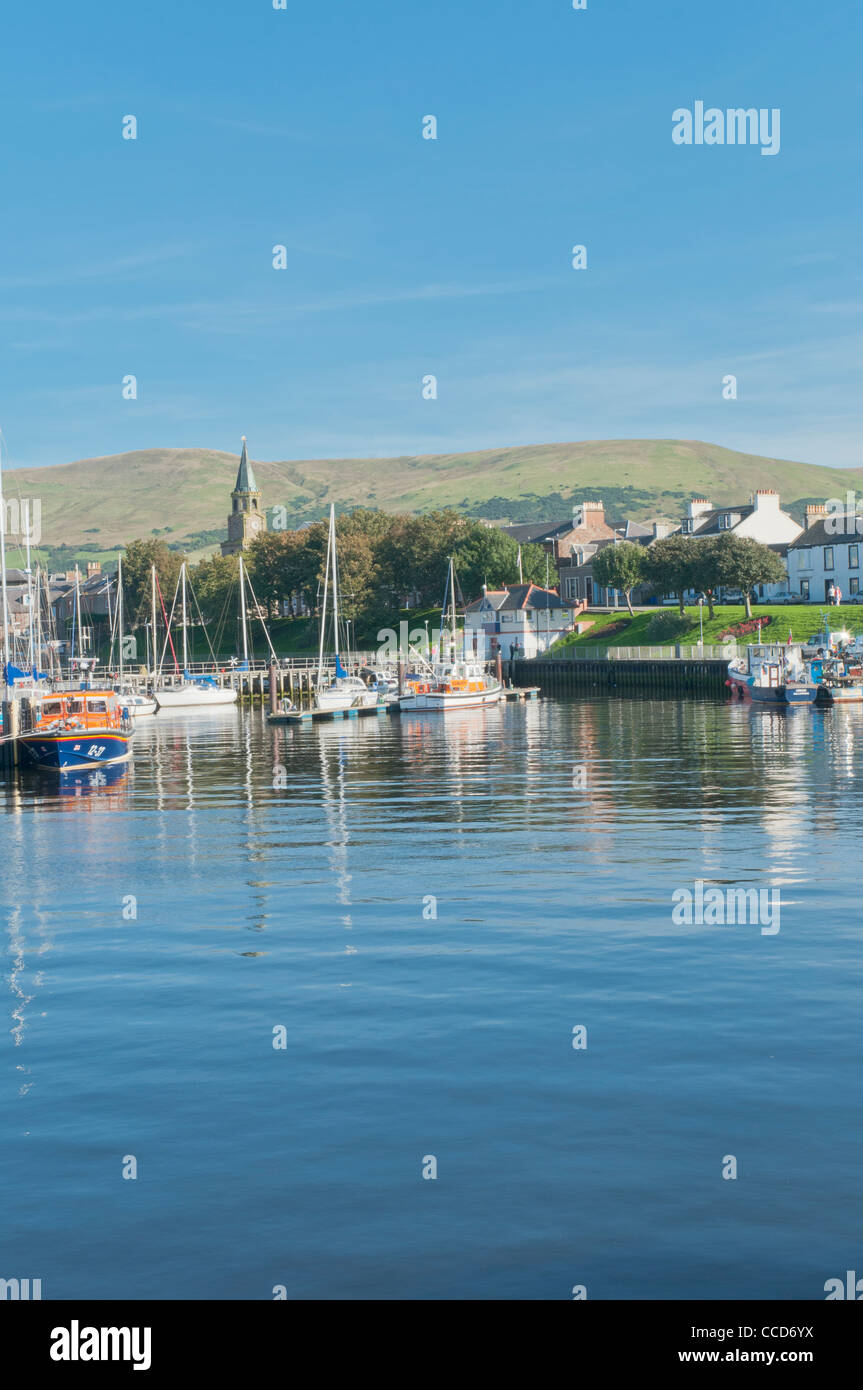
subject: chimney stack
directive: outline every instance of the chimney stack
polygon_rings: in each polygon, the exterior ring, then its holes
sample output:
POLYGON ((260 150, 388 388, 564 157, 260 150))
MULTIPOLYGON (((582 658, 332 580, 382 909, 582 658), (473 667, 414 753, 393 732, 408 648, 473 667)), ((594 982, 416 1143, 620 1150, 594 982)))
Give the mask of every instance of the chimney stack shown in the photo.
POLYGON ((826 505, 820 504, 808 504, 805 510, 805 529, 807 530, 827 514, 827 509, 826 505))
POLYGON ((702 498, 693 498, 687 503, 686 518, 693 519, 706 513, 712 510, 712 505, 709 500, 702 498))

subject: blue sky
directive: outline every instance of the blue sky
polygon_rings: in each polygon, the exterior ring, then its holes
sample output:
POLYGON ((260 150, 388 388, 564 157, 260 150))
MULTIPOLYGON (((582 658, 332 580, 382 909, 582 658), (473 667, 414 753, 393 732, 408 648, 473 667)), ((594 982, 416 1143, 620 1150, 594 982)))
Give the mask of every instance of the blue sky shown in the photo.
POLYGON ((265 0, 149 0, 143 4, 48 2, 5 11, 0 164, 0 419, 12 468, 155 446, 237 448, 244 432, 253 457, 274 459, 428 453, 599 437, 686 437, 821 464, 860 465, 861 370, 860 6, 842 0, 825 7, 797 0, 728 0, 718 5, 595 0, 576 13, 568 0, 288 0, 285 12, 265 0), (765 158, 757 147, 675 146, 671 111, 694 104, 781 108, 781 152, 765 158), (571 269, 573 244, 588 246, 588 269, 571 269), (738 400, 722 400, 722 376, 738 376, 738 400), (422 117, 437 117, 438 140, 421 139, 422 117), (439 378, 438 400, 422 399, 425 374, 439 378), (138 377, 138 400, 121 399, 125 375, 138 377), (287 270, 272 269, 273 245, 288 247, 287 270), (138 140, 122 140, 122 118, 137 117, 138 140))

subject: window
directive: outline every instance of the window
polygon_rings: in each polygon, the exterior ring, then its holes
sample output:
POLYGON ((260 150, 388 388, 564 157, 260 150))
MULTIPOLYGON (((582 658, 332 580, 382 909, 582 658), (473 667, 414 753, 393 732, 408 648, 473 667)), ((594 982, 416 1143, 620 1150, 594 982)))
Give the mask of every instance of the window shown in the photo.
POLYGON ((681 529, 684 534, 691 534, 693 530, 693 521, 690 517, 683 520, 681 529))
POLYGON ((105 700, 98 700, 90 699, 87 703, 88 711, 91 713, 107 713, 107 705, 105 700))
POLYGON ((859 591, 859 579, 856 577, 851 577, 849 581, 849 591, 850 595, 856 595, 859 591))
POLYGON ((859 549, 858 545, 849 545, 848 550, 848 560, 849 568, 859 568, 859 549))
POLYGON ((808 602, 810 595, 810 583, 809 579, 802 579, 800 582, 800 588, 801 596, 804 602, 808 602))
POLYGON ((798 568, 801 570, 808 570, 812 568, 812 556, 811 549, 806 548, 799 551, 795 552, 798 556, 798 568))
POLYGON ((825 571, 834 569, 834 549, 831 545, 830 547, 824 547, 823 553, 824 559, 823 567, 825 571))
POLYGON ((720 514, 718 521, 718 525, 719 529, 730 529, 730 525, 731 519, 730 514, 720 514))
POLYGON ((62 714, 62 703, 59 701, 50 701, 43 704, 43 717, 56 717, 62 714))

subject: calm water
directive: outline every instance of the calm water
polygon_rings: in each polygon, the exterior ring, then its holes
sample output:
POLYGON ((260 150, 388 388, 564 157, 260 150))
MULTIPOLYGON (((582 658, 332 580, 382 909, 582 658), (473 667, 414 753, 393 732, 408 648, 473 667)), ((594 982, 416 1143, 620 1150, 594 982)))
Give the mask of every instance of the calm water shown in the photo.
POLYGON ((425 718, 418 716, 269 731, 259 710, 142 720, 133 767, 111 785, 62 789, 38 777, 2 783, 4 960, 0 1277, 42 1278, 44 1297, 271 1299, 277 1284, 292 1298, 567 1298, 578 1283, 594 1298, 824 1298, 824 1280, 861 1266, 858 1197, 861 1167, 861 872, 863 709, 761 713, 709 703, 595 698, 425 718), (696 880, 781 889, 781 930, 672 924, 671 892, 696 880), (724 1155, 737 1157, 738 1180, 722 1180, 724 1155), (587 1050, 572 1049, 575 1026, 587 1026, 587 1050), (125 1155, 137 1158, 137 1180, 122 1179, 125 1155), (423 1158, 437 1158, 437 1180, 422 1179, 423 1158))

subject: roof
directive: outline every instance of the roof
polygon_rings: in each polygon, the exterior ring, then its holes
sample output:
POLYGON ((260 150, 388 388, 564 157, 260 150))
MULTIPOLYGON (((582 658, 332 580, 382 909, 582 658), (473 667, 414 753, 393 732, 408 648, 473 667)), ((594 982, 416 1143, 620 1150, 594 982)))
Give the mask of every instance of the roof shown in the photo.
POLYGON ((566 570, 568 575, 589 567, 598 552, 605 548, 620 543, 616 540, 602 538, 592 543, 592 553, 586 560, 576 563, 571 557, 567 560, 560 560, 559 570, 566 570))
POLYGON ((244 435, 242 442, 242 450, 236 482, 233 491, 237 493, 246 493, 259 491, 257 485, 252 468, 247 457, 246 440, 244 435))
POLYGON ((733 525, 738 525, 740 521, 751 515, 755 511, 755 507, 750 504, 738 506, 728 506, 714 509, 709 512, 699 514, 693 521, 703 523, 693 527, 693 534, 700 537, 710 534, 719 534, 731 528, 719 528, 719 517, 726 515, 734 515, 739 519, 733 525))
POLYGON ((800 549, 808 547, 860 542, 862 534, 856 531, 856 518, 849 515, 847 530, 844 524, 844 517, 834 515, 822 518, 805 529, 799 537, 789 544, 788 549, 800 549), (833 527, 829 532, 825 529, 828 523, 833 527))
POLYGON ((538 543, 573 528, 571 517, 563 521, 551 522, 532 522, 507 525, 500 528, 504 533, 510 535, 517 543, 538 543))
POLYGON ((466 612, 475 612, 479 610, 484 599, 490 601, 496 612, 556 609, 577 606, 573 601, 562 598, 556 590, 543 588, 531 583, 510 586, 503 590, 488 590, 484 595, 467 606, 466 612))

